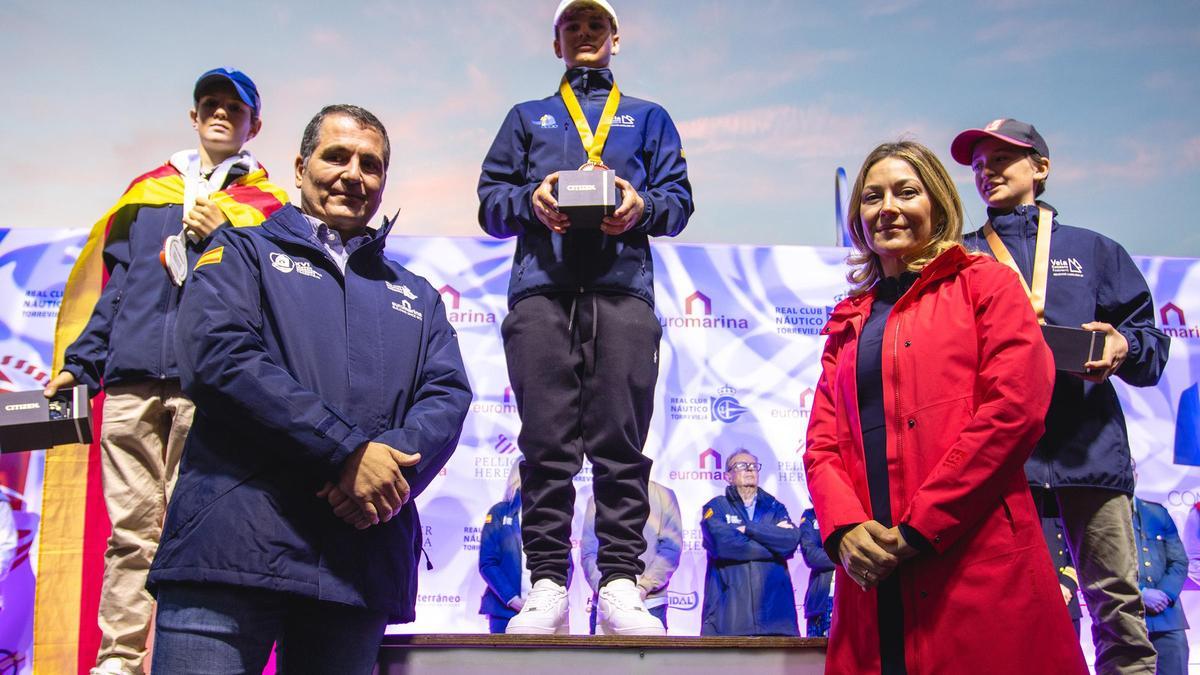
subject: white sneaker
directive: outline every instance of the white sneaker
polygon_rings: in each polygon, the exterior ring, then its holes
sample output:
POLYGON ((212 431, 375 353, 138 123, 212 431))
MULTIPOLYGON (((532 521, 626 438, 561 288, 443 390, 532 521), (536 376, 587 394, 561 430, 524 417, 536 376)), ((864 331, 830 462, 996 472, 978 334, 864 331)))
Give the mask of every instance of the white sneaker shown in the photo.
POLYGON ((505 632, 509 634, 533 634, 537 635, 568 634, 569 630, 568 611, 568 598, 566 588, 548 579, 541 579, 534 584, 520 612, 510 620, 505 632))
POLYGON ((604 634, 619 635, 650 636, 665 635, 666 631, 662 623, 647 611, 639 590, 630 579, 616 579, 608 583, 599 591, 598 610, 598 633, 602 627, 604 634))
POLYGON ((110 657, 89 670, 89 675, 136 675, 141 675, 143 671, 139 667, 136 671, 126 667, 126 662, 122 659, 118 657, 110 657))

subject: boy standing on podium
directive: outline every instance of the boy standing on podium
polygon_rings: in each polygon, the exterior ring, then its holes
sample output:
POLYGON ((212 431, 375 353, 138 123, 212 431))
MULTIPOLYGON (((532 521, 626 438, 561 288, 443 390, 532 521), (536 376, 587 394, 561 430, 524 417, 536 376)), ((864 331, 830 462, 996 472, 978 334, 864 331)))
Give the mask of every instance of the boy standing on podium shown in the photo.
POLYGON ((598 608, 601 630, 620 635, 662 635, 664 626, 647 612, 635 579, 642 573, 643 529, 649 510, 647 494, 650 462, 642 453, 652 416, 661 326, 655 315, 649 236, 675 236, 685 228, 694 206, 679 134, 666 111, 655 103, 622 95, 608 65, 621 46, 616 10, 605 0, 562 0, 555 13, 553 50, 567 68, 555 95, 511 108, 483 163, 479 187, 481 227, 492 236, 518 238, 508 293, 509 313, 501 326, 509 374, 521 418, 522 538, 533 587, 519 614, 509 622, 507 633, 567 633, 567 571, 575 493, 572 480, 587 456, 593 464, 600 581, 598 608), (579 169, 613 170, 620 204, 596 229, 585 229, 557 208, 555 189, 561 172, 579 169))

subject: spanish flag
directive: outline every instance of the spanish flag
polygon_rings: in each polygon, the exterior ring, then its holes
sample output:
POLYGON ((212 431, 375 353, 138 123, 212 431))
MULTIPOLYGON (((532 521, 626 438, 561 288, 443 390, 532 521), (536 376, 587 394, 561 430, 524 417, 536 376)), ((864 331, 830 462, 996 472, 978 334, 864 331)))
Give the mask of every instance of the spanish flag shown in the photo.
MULTIPOLYGON (((99 431, 103 394, 93 399, 94 444, 59 446, 46 453, 34 633, 34 673, 85 673, 93 665, 100 639, 97 623, 97 610, 106 541, 110 528, 100 482, 99 431)), ((94 224, 66 284, 55 332, 53 375, 62 370, 65 349, 78 338, 91 316, 108 276, 102 254, 108 244, 127 238, 139 208, 184 203, 184 177, 169 163, 134 179, 117 203, 94 224)), ((288 201, 285 191, 269 182, 266 170, 260 168, 233 181, 226 189, 209 195, 234 227, 257 226, 288 201)))

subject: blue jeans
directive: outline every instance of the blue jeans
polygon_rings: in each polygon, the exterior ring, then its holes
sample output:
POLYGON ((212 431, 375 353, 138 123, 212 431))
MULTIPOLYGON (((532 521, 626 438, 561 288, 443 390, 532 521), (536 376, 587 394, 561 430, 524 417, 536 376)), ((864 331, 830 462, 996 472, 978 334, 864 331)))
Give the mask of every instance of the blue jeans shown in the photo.
POLYGON ((832 607, 827 611, 807 618, 807 624, 806 637, 814 638, 815 637, 827 637, 831 622, 832 607))
POLYGON ((240 673, 261 673, 269 657, 272 645, 277 643, 277 668, 279 673, 371 673, 387 623, 386 613, 265 590, 213 584, 171 584, 160 585, 153 652, 153 673, 216 675, 240 673))

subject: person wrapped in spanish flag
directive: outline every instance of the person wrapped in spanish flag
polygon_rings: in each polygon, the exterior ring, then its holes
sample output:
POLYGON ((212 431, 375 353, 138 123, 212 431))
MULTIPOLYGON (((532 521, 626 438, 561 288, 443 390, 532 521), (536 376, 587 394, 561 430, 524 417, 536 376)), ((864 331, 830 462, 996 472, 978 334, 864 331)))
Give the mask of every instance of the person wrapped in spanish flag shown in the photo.
POLYGON ((190 118, 199 140, 198 148, 175 153, 167 163, 135 179, 117 203, 95 224, 67 282, 55 336, 56 372, 43 393, 50 398, 60 389, 85 383, 92 395, 105 391, 99 434, 103 495, 111 523, 100 595, 98 623, 102 634, 95 673, 141 673, 153 601, 145 588, 146 575, 159 541, 166 506, 175 483, 182 450, 193 416, 193 405, 181 392, 174 350, 175 315, 188 273, 201 257, 212 233, 222 226, 256 226, 288 200, 284 191, 268 182, 267 173, 243 146, 261 130, 261 100, 254 81, 238 69, 218 68, 206 72, 196 81, 190 118))

